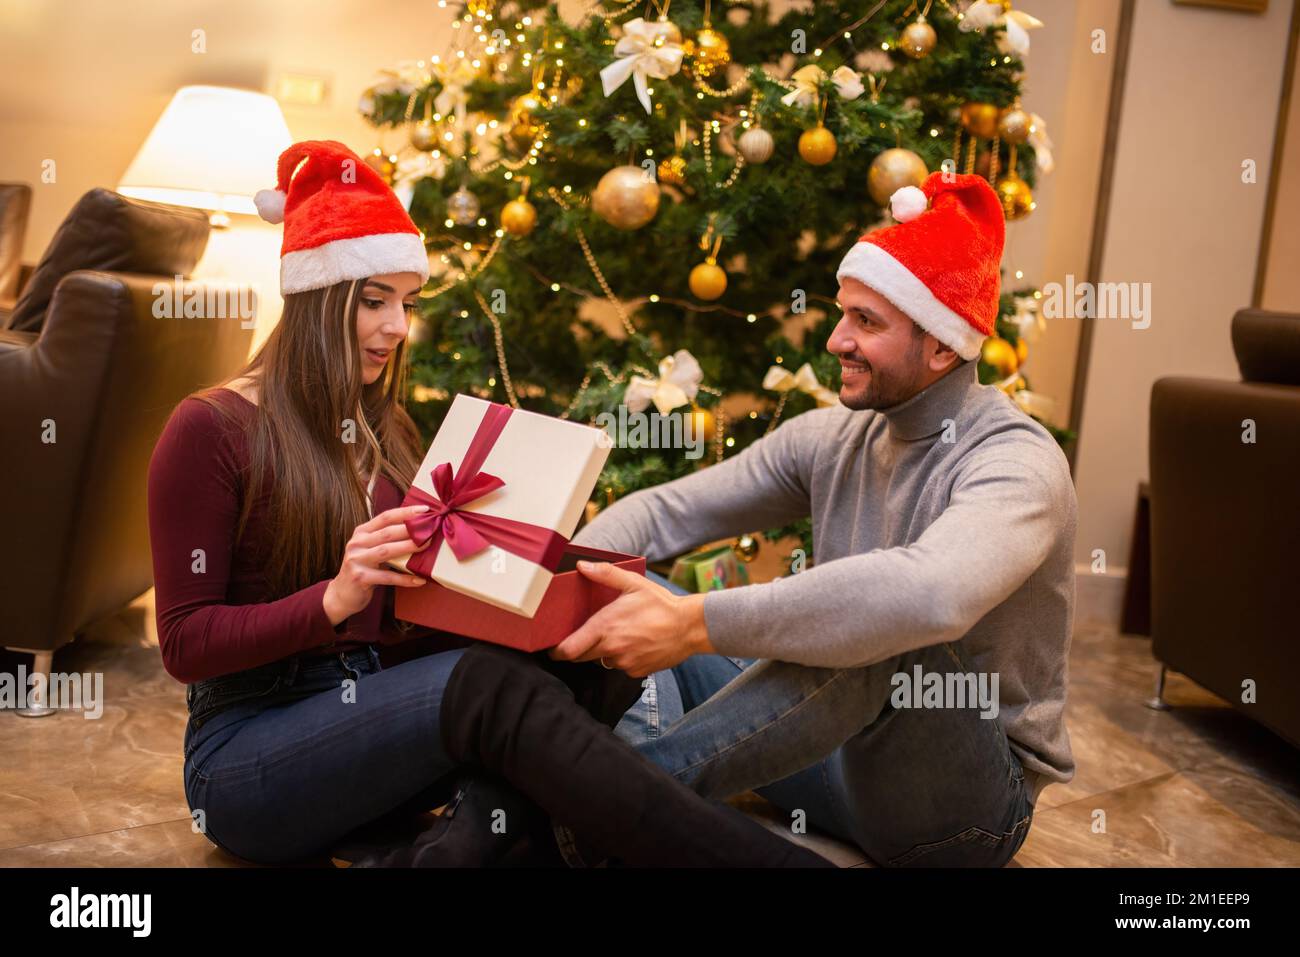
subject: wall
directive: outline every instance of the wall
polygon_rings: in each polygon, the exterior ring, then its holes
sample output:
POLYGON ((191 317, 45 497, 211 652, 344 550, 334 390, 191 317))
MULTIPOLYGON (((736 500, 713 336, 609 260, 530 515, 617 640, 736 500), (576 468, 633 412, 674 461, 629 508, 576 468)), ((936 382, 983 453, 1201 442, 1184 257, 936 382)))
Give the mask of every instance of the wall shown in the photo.
POLYGON ((1101 275, 1102 281, 1152 283, 1152 320, 1148 329, 1136 329, 1123 320, 1096 320, 1084 401, 1076 476, 1080 510, 1076 560, 1090 563, 1093 549, 1104 549, 1110 570, 1126 564, 1137 484, 1147 476, 1148 416, 1150 388, 1159 377, 1176 374, 1236 378, 1228 330, 1233 311, 1250 303, 1266 200, 1267 183, 1292 4, 1275 0, 1262 16, 1175 5, 1163 0, 1137 2, 1101 275), (1243 184, 1241 163, 1248 158, 1258 163, 1258 183, 1243 184))

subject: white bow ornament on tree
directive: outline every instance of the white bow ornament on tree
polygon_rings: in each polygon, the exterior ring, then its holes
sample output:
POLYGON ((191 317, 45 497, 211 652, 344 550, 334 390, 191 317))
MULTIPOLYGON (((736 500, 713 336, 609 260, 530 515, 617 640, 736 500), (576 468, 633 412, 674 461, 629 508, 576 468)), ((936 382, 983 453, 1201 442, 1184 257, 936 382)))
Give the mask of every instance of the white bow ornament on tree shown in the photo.
POLYGON ((763 380, 763 387, 769 390, 785 393, 796 390, 814 397, 819 407, 830 406, 838 403, 838 395, 818 381, 810 363, 805 362, 794 374, 781 365, 771 365, 763 380))
POLYGON ((999 50, 1005 54, 1013 53, 1022 57, 1028 54, 1030 46, 1029 30, 1043 26, 1040 20, 1022 11, 1004 8, 1002 3, 985 0, 976 0, 964 13, 958 27, 962 32, 981 31, 991 26, 1002 26, 1005 32, 998 40, 999 50))
POLYGON ((697 394, 703 379, 702 370, 694 356, 688 351, 683 349, 661 360, 658 365, 659 377, 655 379, 633 374, 625 391, 624 401, 630 412, 641 412, 652 402, 661 415, 666 415, 674 409, 693 400, 697 394))
POLYGON ((616 44, 614 52, 618 58, 600 71, 603 90, 607 97, 631 77, 639 100, 648 114, 652 109, 648 89, 648 78, 665 79, 679 72, 684 54, 682 45, 668 38, 662 28, 639 17, 623 24, 623 35, 616 44))

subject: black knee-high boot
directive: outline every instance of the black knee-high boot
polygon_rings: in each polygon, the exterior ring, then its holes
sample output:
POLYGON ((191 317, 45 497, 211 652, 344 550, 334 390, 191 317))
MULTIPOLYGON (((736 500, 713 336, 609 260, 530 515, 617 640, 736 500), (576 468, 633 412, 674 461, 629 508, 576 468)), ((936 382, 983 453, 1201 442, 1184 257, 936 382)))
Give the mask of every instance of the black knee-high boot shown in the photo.
POLYGON ((769 831, 732 808, 700 797, 610 732, 610 717, 639 683, 610 671, 608 682, 597 680, 593 691, 589 670, 577 682, 581 692, 595 696, 586 703, 605 702, 604 723, 585 711, 564 681, 524 653, 481 643, 466 651, 453 669, 444 692, 440 716, 442 739, 448 755, 455 761, 475 765, 510 782, 559 821, 577 829, 602 851, 632 866, 831 866, 825 859, 769 831))

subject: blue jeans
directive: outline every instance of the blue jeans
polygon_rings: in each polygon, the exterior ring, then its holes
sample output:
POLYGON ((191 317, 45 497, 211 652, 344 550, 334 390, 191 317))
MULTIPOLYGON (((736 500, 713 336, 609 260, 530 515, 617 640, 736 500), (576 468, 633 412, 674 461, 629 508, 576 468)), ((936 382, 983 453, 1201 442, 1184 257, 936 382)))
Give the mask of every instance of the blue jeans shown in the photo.
POLYGON ((184 736, 185 793, 197 825, 212 842, 237 856, 258 863, 286 863, 322 852, 347 833, 404 805, 427 811, 450 798, 453 767, 442 746, 438 714, 448 677, 463 652, 459 649, 422 657, 384 670, 372 645, 358 650, 304 661, 291 659, 190 685, 187 693, 191 714, 184 736))
POLYGON ((997 719, 981 717, 978 708, 895 708, 890 703, 892 675, 921 666, 925 672, 971 672, 959 641, 931 646, 863 668, 833 669, 711 655, 693 657, 674 668, 648 677, 642 698, 623 718, 615 732, 703 796, 720 799, 753 789, 792 816, 793 826, 802 822, 859 846, 872 861, 885 866, 1002 866, 1016 854, 1029 830, 1033 810, 1023 768, 997 719))

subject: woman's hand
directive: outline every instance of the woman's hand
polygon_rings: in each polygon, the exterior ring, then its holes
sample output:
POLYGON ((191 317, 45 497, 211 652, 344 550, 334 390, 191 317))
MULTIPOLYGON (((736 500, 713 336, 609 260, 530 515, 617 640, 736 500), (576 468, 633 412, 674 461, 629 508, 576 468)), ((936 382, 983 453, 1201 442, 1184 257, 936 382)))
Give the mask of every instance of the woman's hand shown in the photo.
POLYGON ((414 587, 426 584, 423 578, 382 567, 386 560, 415 552, 417 544, 410 538, 404 523, 408 519, 428 510, 427 505, 414 505, 387 510, 358 526, 347 544, 339 573, 328 585, 323 597, 324 611, 334 626, 369 606, 375 586, 386 585, 414 587))

